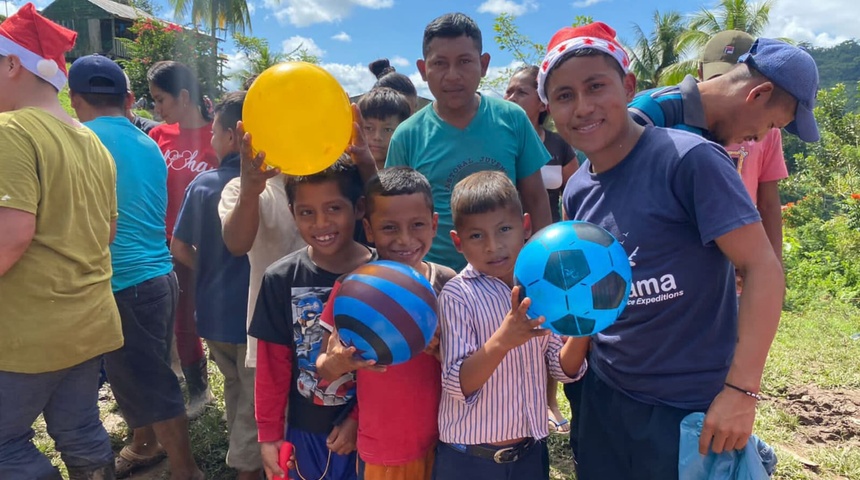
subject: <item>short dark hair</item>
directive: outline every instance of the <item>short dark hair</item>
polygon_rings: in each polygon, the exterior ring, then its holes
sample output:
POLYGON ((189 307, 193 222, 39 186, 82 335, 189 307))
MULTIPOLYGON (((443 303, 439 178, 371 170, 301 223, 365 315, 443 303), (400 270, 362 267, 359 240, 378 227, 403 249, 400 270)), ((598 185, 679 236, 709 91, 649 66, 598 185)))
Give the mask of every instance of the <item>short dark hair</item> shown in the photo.
POLYGON ((483 51, 482 42, 482 35, 480 29, 474 20, 462 13, 457 12, 445 14, 433 20, 425 27, 422 48, 425 59, 429 52, 429 45, 434 38, 455 38, 466 35, 465 36, 472 39, 480 55, 483 51))
POLYGON ((369 64, 369 70, 373 73, 377 80, 372 89, 385 87, 390 88, 408 97, 417 97, 417 90, 408 76, 397 72, 395 68, 390 65, 389 59, 378 59, 369 64))
POLYGON ((575 49, 570 51, 559 60, 555 64, 547 73, 546 79, 544 85, 548 85, 549 79, 556 69, 572 58, 579 57, 601 56, 607 62, 617 71, 622 79, 627 75, 616 59, 607 53, 593 48, 583 48, 581 49, 575 49))
POLYGON ((357 103, 363 117, 383 120, 391 116, 396 116, 400 122, 406 120, 411 114, 411 108, 405 97, 400 93, 390 88, 375 88, 363 95, 357 103))
POLYGON ((254 74, 245 79, 242 85, 242 90, 246 91, 250 89, 251 86, 254 82, 259 76, 259 74, 254 74))
MULTIPOLYGON (((124 111, 128 94, 83 93, 80 93, 72 91, 70 92, 80 97, 89 105, 96 108, 118 108, 124 111)), ((98 77, 93 77, 88 83, 94 87, 114 87, 114 83, 106 78, 98 77)))
POLYGON ((363 194, 363 184, 357 168, 350 158, 348 154, 342 154, 334 164, 321 172, 315 174, 303 176, 287 176, 285 188, 291 210, 295 200, 297 187, 302 184, 319 184, 327 182, 336 182, 341 193, 345 197, 354 205, 356 204, 363 194))
MULTIPOLYGON (((539 71, 539 67, 535 65, 526 64, 517 68, 513 73, 512 77, 519 74, 523 74, 528 75, 532 82, 535 89, 539 88, 537 79, 539 71)), ((538 125, 543 125, 545 122, 549 114, 549 110, 545 110, 539 113, 538 120, 538 125)))
POLYGON ((365 187, 365 196, 367 204, 366 214, 369 218, 374 208, 374 197, 387 197, 416 194, 421 194, 424 198, 427 206, 433 213, 434 207, 431 187, 425 176, 413 168, 404 166, 397 166, 381 170, 369 180, 365 187))
POLYGON ((242 120, 242 111, 245 98, 247 92, 241 91, 235 91, 227 93, 223 96, 219 103, 216 104, 213 111, 213 115, 217 118, 221 127, 226 130, 235 130, 238 122, 242 120))
POLYGON ((487 213, 500 209, 513 208, 522 215, 523 210, 521 201, 515 186, 504 172, 488 170, 471 174, 456 184, 452 192, 450 204, 455 228, 460 226, 464 216, 487 213))

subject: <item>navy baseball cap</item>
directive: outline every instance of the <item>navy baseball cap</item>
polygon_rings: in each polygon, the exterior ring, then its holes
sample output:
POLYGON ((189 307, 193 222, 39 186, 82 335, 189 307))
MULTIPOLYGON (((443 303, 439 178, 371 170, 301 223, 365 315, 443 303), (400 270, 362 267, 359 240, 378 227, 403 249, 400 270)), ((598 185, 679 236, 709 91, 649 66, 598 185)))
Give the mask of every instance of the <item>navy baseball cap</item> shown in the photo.
POLYGON ((819 82, 818 69, 812 56, 803 49, 775 39, 759 38, 753 44, 749 52, 738 58, 739 63, 745 63, 759 72, 779 87, 791 94, 798 102, 794 120, 785 127, 788 132, 796 135, 805 142, 816 142, 820 137, 816 120, 813 113, 819 82))
POLYGON ((94 54, 78 58, 71 66, 69 70, 69 89, 76 93, 124 95, 128 92, 128 83, 122 69, 116 62, 102 55, 94 54))

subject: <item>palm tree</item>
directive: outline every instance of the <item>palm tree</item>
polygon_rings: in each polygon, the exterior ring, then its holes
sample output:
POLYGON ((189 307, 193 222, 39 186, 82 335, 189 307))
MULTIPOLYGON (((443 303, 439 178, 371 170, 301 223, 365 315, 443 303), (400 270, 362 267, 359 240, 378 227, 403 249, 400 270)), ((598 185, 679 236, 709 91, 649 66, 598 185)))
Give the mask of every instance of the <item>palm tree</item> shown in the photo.
POLYGON ((678 39, 675 51, 688 59, 679 62, 667 69, 664 79, 665 84, 672 84, 679 83, 686 74, 696 75, 699 53, 706 43, 717 33, 727 30, 738 30, 748 33, 754 37, 760 36, 769 22, 769 13, 776 0, 763 0, 759 3, 755 3, 745 0, 720 0, 719 6, 712 10, 704 8, 690 19, 687 30, 678 39))
POLYGON ((661 78, 665 69, 678 62, 679 57, 675 48, 679 38, 685 30, 681 15, 674 11, 662 14, 656 9, 653 15, 654 28, 651 35, 647 36, 638 24, 634 24, 634 34, 636 38, 633 47, 628 49, 631 55, 631 67, 637 78, 638 84, 642 89, 653 88, 661 84, 661 78))
POLYGON ((244 33, 245 29, 251 30, 250 14, 247 0, 167 0, 174 9, 174 16, 183 17, 190 12, 191 22, 195 25, 205 25, 214 39, 218 29, 226 30, 232 33, 238 32, 244 33))

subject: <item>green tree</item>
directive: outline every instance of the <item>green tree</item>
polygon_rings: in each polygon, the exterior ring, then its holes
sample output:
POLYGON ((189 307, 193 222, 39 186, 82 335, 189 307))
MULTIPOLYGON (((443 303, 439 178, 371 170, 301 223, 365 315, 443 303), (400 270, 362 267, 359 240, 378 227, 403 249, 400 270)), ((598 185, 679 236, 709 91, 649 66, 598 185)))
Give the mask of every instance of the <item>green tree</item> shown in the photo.
POLYGON ((642 89, 654 88, 661 84, 661 79, 664 71, 679 61, 679 56, 675 47, 679 38, 686 30, 686 26, 680 14, 674 11, 662 14, 656 9, 653 14, 653 30, 650 36, 646 35, 644 31, 638 24, 634 24, 635 43, 627 48, 631 58, 631 68, 637 78, 638 86, 642 89))
POLYGON ((675 51, 686 60, 680 61, 666 69, 664 73, 664 84, 678 84, 686 74, 696 75, 701 50, 708 41, 717 33, 727 30, 739 30, 756 37, 761 35, 769 22, 769 14, 776 0, 764 0, 759 3, 752 2, 747 0, 721 0, 716 8, 711 10, 703 8, 690 19, 687 30, 679 36, 675 51))
POLYGON ((214 39, 218 30, 226 30, 232 33, 238 32, 243 33, 246 29, 251 30, 251 22, 247 0, 167 0, 174 9, 174 16, 184 18, 187 14, 192 24, 201 26, 208 31, 214 39))
POLYGON ((302 61, 315 64, 319 63, 319 57, 309 54, 306 48, 302 45, 289 52, 274 52, 265 39, 246 35, 236 32, 233 36, 234 43, 239 51, 244 55, 247 67, 232 75, 243 84, 248 79, 261 73, 275 64, 287 61, 302 61))

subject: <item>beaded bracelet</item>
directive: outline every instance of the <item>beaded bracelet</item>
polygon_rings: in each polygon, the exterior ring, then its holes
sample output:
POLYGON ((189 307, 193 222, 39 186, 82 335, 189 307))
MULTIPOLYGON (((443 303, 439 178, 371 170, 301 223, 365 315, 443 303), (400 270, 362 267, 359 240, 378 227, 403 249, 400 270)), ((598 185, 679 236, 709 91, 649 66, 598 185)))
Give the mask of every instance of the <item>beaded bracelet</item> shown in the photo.
POLYGON ((762 394, 752 392, 741 388, 727 382, 726 381, 725 386, 742 393, 759 401, 763 400, 762 394))

